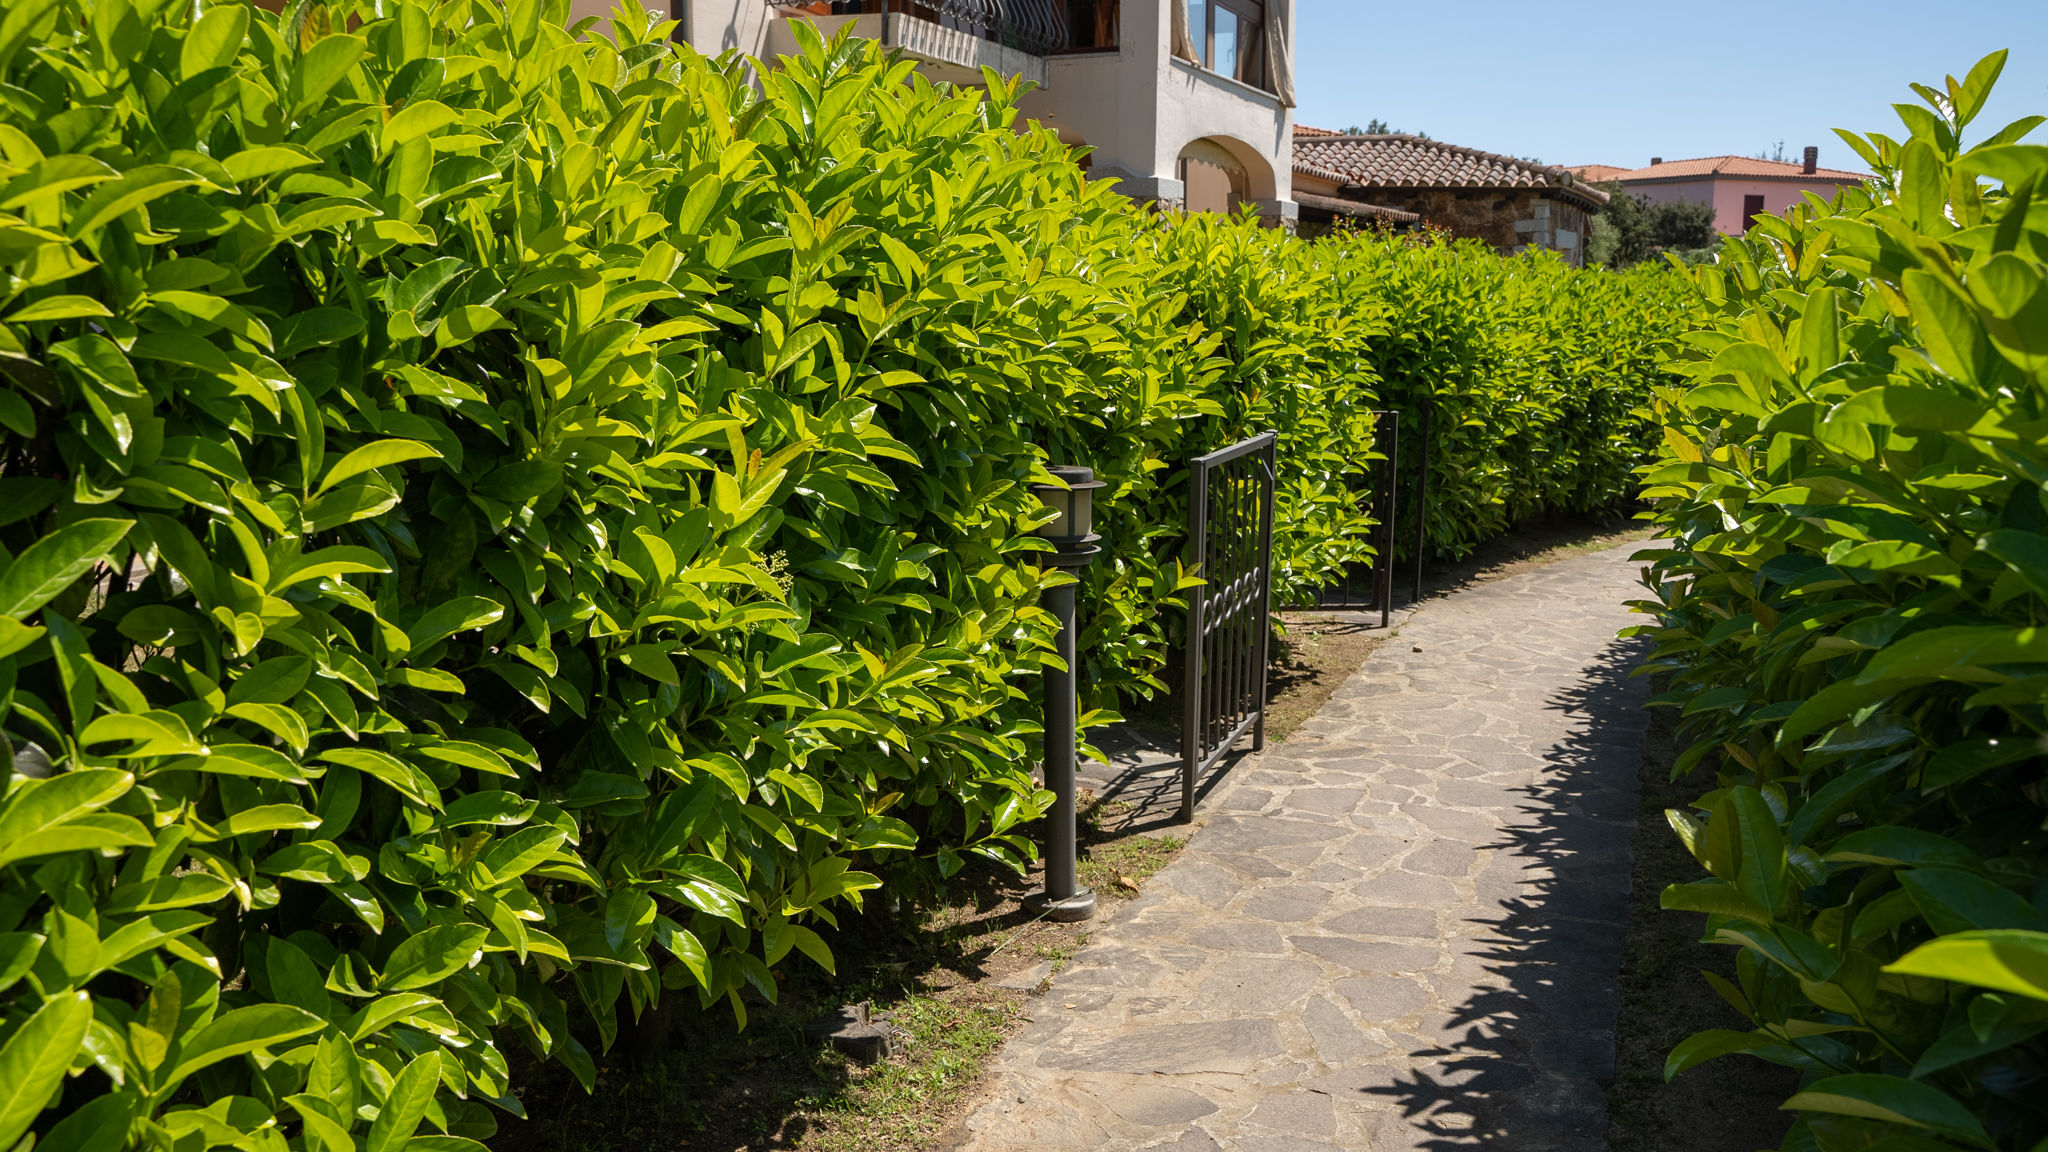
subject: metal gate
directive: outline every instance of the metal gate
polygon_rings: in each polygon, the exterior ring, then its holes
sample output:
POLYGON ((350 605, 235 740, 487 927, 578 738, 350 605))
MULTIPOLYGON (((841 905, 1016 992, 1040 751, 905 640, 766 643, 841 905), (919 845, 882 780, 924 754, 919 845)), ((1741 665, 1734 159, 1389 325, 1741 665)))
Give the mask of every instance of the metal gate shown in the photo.
POLYGON ((1269 431, 1191 461, 1189 481, 1189 547, 1205 583, 1189 590, 1184 662, 1182 750, 1182 820, 1194 819, 1196 781, 1249 731, 1254 752, 1263 749, 1270 619, 1271 568, 1277 432, 1269 431))
POLYGON ((1407 472, 1409 500, 1400 499, 1404 478, 1402 464, 1402 413, 1390 410, 1375 410, 1375 452, 1382 457, 1374 466, 1369 509, 1375 523, 1371 533, 1375 556, 1371 566, 1349 568, 1337 583, 1322 590, 1317 603, 1301 610, 1379 612, 1382 628, 1389 624, 1397 570, 1397 541, 1406 534, 1411 545, 1412 584, 1410 602, 1421 599, 1423 587, 1423 559, 1427 543, 1427 511, 1431 410, 1427 403, 1420 408, 1412 437, 1414 464, 1407 472), (1397 525, 1404 514, 1413 522, 1403 534, 1397 525))

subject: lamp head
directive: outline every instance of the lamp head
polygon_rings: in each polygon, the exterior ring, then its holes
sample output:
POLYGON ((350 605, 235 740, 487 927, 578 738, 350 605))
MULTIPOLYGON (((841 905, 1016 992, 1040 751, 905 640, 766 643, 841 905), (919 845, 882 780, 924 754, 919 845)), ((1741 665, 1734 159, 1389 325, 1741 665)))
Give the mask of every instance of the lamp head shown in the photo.
POLYGON ((1092 496, 1094 490, 1107 485, 1095 479, 1092 469, 1084 466, 1057 465, 1046 468, 1048 472, 1064 485, 1034 484, 1031 489, 1044 506, 1059 514, 1036 530, 1036 534, 1054 545, 1061 554, 1092 556, 1096 550, 1093 546, 1096 538, 1092 533, 1092 496))
POLYGON ((1037 529, 1037 535, 1052 541, 1075 541, 1090 534, 1092 525, 1092 490, 1107 486, 1104 482, 1095 480, 1092 469, 1084 466, 1054 465, 1046 470, 1065 485, 1034 484, 1032 489, 1044 506, 1058 513, 1055 518, 1037 529))

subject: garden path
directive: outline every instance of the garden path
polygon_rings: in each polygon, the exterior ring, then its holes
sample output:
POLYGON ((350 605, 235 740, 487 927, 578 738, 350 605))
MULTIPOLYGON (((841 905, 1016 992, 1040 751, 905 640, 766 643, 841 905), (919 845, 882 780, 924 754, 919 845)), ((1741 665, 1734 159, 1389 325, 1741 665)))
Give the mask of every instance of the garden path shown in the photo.
POLYGON ((1295 1152, 1501 1147, 1530 1152, 1603 1148, 1619 1004, 1617 980, 1628 903, 1635 790, 1646 726, 1644 682, 1626 677, 1644 653, 1640 642, 1616 639, 1636 584, 1630 546, 1566 559, 1428 602, 1288 741, 1242 761, 1205 802, 1206 827, 1029 1005, 1030 1023, 1007 1043, 957 1145, 972 1152, 1063 1149, 1295 1152))

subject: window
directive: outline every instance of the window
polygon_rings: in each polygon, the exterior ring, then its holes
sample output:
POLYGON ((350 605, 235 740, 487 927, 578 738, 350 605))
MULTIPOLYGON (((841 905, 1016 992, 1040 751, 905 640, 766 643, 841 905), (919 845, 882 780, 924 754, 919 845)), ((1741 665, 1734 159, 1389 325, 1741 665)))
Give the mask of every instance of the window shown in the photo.
POLYGON ((1264 88, 1266 83, 1262 34, 1264 21, 1264 0, 1187 0, 1190 33, 1203 64, 1211 70, 1256 87, 1264 88))
POLYGON ((1747 231, 1753 226, 1754 218, 1765 212, 1765 199, 1763 195, 1757 194, 1744 195, 1741 225, 1743 232, 1747 231))
POLYGON ((1066 0, 1068 16, 1069 42, 1066 47, 1067 51, 1114 50, 1119 45, 1120 0, 1066 0))

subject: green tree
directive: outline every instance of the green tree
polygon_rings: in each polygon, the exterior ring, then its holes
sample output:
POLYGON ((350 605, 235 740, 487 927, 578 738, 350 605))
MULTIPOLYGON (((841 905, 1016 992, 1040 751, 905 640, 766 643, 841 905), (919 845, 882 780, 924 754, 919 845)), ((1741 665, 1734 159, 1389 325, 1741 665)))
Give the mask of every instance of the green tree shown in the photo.
POLYGON ((1390 127, 1389 122, 1379 118, 1373 118, 1363 127, 1352 125, 1342 130, 1344 135, 1374 135, 1397 134, 1413 135, 1422 139, 1430 139, 1427 132, 1408 133, 1390 127))
POLYGON ((1711 204, 1684 202, 1653 202, 1641 195, 1630 195, 1618 181, 1601 185, 1612 195, 1608 207, 1593 219, 1588 251, 1593 262, 1609 268, 1624 268, 1666 252, 1688 252, 1706 247, 1714 242, 1714 212, 1711 204))

